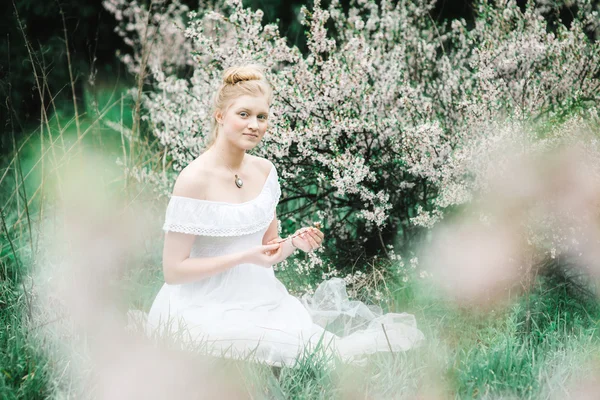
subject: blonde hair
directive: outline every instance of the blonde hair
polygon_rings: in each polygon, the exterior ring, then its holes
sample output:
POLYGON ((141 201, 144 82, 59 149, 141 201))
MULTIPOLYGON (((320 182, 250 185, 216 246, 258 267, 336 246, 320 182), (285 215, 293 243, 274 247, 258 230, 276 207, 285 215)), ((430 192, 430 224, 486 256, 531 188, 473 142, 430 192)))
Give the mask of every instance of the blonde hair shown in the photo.
POLYGON ((269 106, 273 98, 273 91, 263 72, 264 68, 260 65, 256 64, 249 64, 241 66, 233 66, 225 69, 222 75, 222 82, 215 94, 213 98, 213 104, 211 125, 211 129, 205 150, 211 147, 216 140, 219 130, 219 125, 214 113, 220 109, 224 114, 230 105, 232 100, 240 96, 245 95, 258 96, 262 95, 267 97, 269 106))

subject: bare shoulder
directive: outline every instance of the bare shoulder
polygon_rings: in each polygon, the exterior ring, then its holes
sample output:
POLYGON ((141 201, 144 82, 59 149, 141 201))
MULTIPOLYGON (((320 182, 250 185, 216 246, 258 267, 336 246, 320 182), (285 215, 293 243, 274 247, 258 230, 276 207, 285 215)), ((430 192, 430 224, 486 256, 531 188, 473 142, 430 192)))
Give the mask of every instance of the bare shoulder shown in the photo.
POLYGON ((269 174, 271 170, 274 166, 272 162, 265 158, 260 157, 252 155, 255 164, 264 175, 265 177, 269 174))
POLYGON ((194 198, 199 199, 204 199, 207 191, 210 175, 209 170, 200 159, 196 159, 182 170, 179 174, 176 180, 173 191, 173 195, 177 196, 194 198))

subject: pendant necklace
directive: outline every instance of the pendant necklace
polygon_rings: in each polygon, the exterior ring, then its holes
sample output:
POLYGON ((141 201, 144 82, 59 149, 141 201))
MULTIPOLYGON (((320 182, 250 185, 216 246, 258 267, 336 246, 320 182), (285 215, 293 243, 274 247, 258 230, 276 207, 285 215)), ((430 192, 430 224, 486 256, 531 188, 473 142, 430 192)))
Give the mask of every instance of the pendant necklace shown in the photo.
POLYGON ((220 155, 219 156, 224 162, 226 166, 235 176, 235 183, 237 187, 241 189, 243 185, 243 182, 241 178, 236 174, 231 169, 220 155))
POLYGON ((236 177, 235 182, 236 186, 241 189, 243 185, 243 181, 239 178, 237 174, 235 174, 235 179, 236 177))

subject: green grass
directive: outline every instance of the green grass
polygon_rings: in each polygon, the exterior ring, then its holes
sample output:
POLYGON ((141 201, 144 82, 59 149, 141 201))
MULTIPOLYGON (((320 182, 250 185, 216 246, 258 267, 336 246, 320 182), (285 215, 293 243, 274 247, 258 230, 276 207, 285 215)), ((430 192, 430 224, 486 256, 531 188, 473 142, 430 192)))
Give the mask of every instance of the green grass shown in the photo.
POLYGON ((14 281, 6 279, 0 281, 0 398, 5 399, 21 398, 34 399, 43 399, 50 395, 50 383, 47 375, 48 365, 47 359, 41 350, 37 341, 32 339, 26 325, 27 315, 27 303, 23 291, 16 286, 14 281))

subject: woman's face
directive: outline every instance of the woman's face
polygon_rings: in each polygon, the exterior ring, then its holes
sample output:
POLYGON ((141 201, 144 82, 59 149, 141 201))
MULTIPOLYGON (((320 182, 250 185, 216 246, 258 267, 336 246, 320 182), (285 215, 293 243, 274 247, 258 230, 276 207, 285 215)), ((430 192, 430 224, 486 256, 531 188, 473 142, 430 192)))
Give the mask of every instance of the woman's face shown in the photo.
POLYGON ((244 95, 234 99, 227 109, 224 114, 218 111, 215 116, 220 123, 222 123, 219 136, 223 135, 223 139, 245 150, 253 149, 260 141, 264 135, 267 129, 269 107, 266 96, 257 97, 248 95, 244 95))

